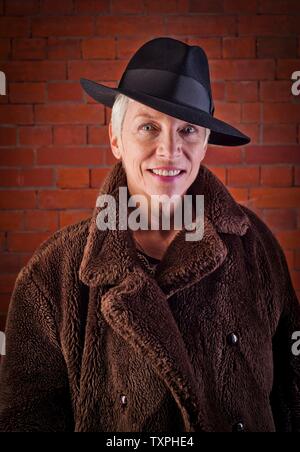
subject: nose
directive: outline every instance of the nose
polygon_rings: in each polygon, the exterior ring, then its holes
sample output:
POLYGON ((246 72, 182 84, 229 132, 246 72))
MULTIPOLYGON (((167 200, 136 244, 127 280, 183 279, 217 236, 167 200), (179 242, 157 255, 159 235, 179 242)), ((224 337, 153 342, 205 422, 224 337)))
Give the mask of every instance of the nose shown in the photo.
POLYGON ((157 147, 157 153, 158 157, 167 159, 171 160, 175 160, 181 156, 182 152, 182 144, 180 136, 178 136, 177 132, 170 131, 168 132, 162 132, 159 139, 157 147))

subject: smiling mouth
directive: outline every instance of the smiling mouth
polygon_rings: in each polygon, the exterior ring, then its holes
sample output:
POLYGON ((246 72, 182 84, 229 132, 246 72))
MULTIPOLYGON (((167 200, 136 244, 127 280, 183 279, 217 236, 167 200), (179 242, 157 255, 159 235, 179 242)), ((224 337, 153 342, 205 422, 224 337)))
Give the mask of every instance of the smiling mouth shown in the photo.
POLYGON ((177 180, 183 176, 186 171, 185 170, 181 170, 165 171, 167 170, 161 171, 163 170, 148 169, 147 171, 155 178, 160 181, 163 182, 169 182, 177 180))
POLYGON ((176 177, 185 172, 185 170, 177 169, 170 170, 158 169, 148 169, 149 173, 150 172, 154 175, 161 177, 176 177))

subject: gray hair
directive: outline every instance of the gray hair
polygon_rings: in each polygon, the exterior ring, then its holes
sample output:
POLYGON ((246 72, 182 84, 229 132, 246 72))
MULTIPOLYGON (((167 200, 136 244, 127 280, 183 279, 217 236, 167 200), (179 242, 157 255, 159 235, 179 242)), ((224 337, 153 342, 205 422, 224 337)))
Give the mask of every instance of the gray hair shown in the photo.
MULTIPOLYGON (((125 95, 119 92, 116 97, 113 105, 111 115, 112 131, 113 135, 117 137, 121 142, 121 135, 123 127, 123 123, 128 106, 129 103, 132 99, 125 95)), ((205 146, 208 140, 210 133, 210 129, 206 128, 206 135, 204 145, 205 146)))

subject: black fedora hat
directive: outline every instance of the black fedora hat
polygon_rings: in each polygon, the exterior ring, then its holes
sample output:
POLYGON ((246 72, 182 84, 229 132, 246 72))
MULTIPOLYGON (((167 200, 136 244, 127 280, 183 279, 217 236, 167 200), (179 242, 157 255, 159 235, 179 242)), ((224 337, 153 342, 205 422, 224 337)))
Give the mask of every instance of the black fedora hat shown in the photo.
POLYGON ((226 146, 236 146, 250 143, 250 138, 234 127, 227 123, 214 117, 214 105, 212 97, 208 60, 205 51, 199 46, 192 46, 173 38, 167 37, 159 37, 151 40, 142 45, 131 58, 122 76, 117 88, 112 88, 84 78, 80 79, 81 86, 95 100, 111 108, 117 95, 121 93, 135 100, 163 113, 194 124, 209 128, 211 132, 207 143, 226 146))

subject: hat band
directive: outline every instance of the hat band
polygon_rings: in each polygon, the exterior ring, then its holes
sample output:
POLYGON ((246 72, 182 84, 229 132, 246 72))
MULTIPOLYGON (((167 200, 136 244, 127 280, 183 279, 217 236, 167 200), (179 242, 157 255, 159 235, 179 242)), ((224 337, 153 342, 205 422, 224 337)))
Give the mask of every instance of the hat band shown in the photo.
POLYGON ((140 91, 146 94, 161 98, 166 100, 173 101, 210 113, 214 110, 212 103, 206 89, 201 83, 190 77, 173 73, 172 72, 155 69, 129 69, 131 70, 126 70, 121 79, 118 88, 127 89, 133 91, 140 91))

